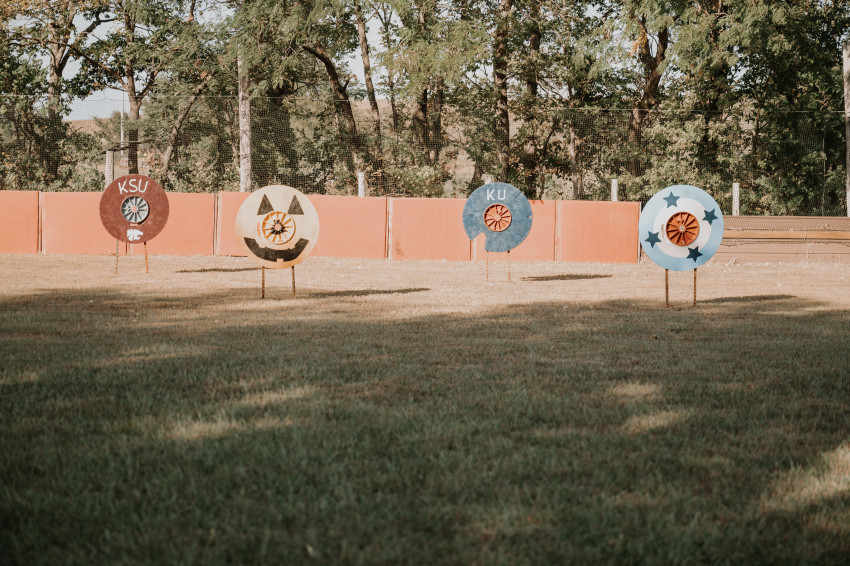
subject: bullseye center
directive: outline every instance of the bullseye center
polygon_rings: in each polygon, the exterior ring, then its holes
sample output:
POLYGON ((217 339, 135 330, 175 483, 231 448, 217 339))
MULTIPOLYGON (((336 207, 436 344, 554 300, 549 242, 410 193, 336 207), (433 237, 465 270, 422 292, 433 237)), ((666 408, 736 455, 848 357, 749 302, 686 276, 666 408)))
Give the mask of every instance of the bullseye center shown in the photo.
POLYGON ((668 219, 665 229, 667 236, 672 243, 678 246, 686 246, 692 244, 697 238, 700 232, 700 228, 699 223, 694 215, 688 212, 682 211, 675 214, 668 219))
POLYGON ((506 230, 510 225, 512 221, 512 215, 509 209, 505 205, 499 204, 493 204, 485 210, 483 219, 486 227, 495 232, 500 232, 506 230))

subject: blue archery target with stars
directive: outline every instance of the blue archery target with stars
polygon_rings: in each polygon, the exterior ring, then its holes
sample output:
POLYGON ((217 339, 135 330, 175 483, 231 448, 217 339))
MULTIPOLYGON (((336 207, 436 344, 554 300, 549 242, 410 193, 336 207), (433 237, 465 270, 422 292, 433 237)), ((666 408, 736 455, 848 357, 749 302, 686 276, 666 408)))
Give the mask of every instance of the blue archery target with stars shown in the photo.
POLYGON ((481 233, 485 233, 485 250, 489 252, 504 252, 509 251, 523 242, 528 235, 532 225, 532 210, 529 201, 521 191, 510 184, 497 182, 486 184, 478 188, 468 197, 463 210, 463 225, 468 236, 472 241, 481 233))
POLYGON ((723 237, 724 226, 723 217, 719 206, 714 199, 703 190, 691 185, 675 185, 666 188, 655 194, 645 205, 639 220, 639 235, 641 246, 648 256, 659 266, 669 270, 684 271, 695 269, 707 262, 715 253, 719 247, 723 237))

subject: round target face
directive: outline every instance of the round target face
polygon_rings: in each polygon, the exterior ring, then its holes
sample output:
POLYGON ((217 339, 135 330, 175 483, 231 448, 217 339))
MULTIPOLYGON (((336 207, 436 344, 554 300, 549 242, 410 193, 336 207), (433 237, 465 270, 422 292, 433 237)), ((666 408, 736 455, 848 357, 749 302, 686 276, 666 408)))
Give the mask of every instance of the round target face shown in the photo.
POLYGON ((166 224, 169 214, 169 203, 165 192, 157 182, 143 175, 133 174, 118 178, 106 187, 100 201, 100 217, 103 225, 109 234, 119 240, 130 243, 144 243, 159 234, 166 224))
POLYGON ((508 252, 523 242, 530 232, 532 221, 532 210, 529 201, 521 191, 512 185, 504 183, 489 183, 478 188, 470 195, 465 204, 463 212, 463 224, 469 238, 474 239, 481 233, 485 233, 485 250, 491 252, 508 252))
POLYGON ((669 270, 682 271, 695 269, 707 262, 715 253, 719 247, 723 237, 724 226, 723 217, 719 206, 714 199, 703 190, 691 185, 677 185, 668 187, 657 193, 646 203, 639 219, 639 235, 642 248, 657 265, 669 270))
POLYGON ((281 268, 295 265, 307 257, 317 242, 319 230, 319 219, 315 208, 309 199, 297 189, 283 185, 272 185, 261 188, 250 195, 239 208, 236 218, 236 231, 241 244, 251 257, 262 266, 272 268, 281 268))

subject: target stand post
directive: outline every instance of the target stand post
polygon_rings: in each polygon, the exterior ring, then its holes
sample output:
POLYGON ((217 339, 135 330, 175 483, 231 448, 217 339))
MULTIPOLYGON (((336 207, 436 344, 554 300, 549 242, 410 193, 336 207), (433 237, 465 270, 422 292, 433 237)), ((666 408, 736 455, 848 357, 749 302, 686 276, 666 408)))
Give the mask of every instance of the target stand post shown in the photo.
POLYGON ((697 303, 697 270, 696 268, 692 271, 694 271, 693 286, 693 306, 695 307, 697 303))
POLYGON ((115 271, 115 275, 118 275, 118 267, 119 247, 119 241, 120 240, 116 239, 116 252, 115 271))
MULTIPOLYGON (((669 294, 669 270, 665 268, 665 303, 664 307, 670 307, 669 294)), ((697 304, 697 271, 696 267, 693 271, 693 301, 692 305, 695 307, 697 304)))
POLYGON ((261 265, 261 299, 265 299, 265 267, 261 265))
POLYGON ((146 270, 146 274, 149 274, 148 252, 147 249, 147 241, 145 241, 143 245, 144 249, 145 266, 146 270))
POLYGON ((295 272, 295 267, 294 264, 291 268, 292 282, 292 295, 293 299, 297 299, 296 293, 295 272))

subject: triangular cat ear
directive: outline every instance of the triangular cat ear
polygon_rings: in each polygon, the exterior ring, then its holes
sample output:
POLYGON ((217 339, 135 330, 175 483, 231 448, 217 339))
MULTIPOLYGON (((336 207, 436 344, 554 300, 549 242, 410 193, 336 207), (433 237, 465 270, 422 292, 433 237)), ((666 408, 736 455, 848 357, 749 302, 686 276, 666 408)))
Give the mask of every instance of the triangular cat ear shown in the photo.
POLYGON ((297 214, 302 215, 304 214, 296 195, 294 195, 289 208, 288 214, 293 215, 297 214))
POLYGON ((257 212, 258 215, 266 214, 270 212, 275 211, 271 204, 266 195, 264 194, 259 208, 257 212))

